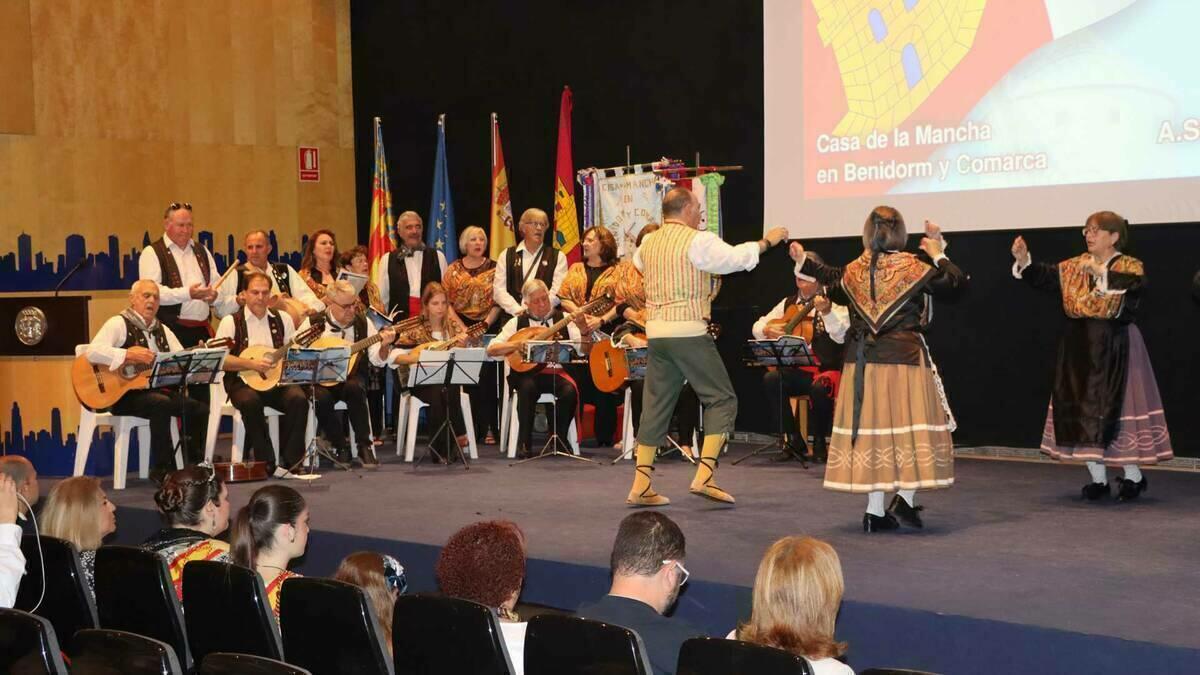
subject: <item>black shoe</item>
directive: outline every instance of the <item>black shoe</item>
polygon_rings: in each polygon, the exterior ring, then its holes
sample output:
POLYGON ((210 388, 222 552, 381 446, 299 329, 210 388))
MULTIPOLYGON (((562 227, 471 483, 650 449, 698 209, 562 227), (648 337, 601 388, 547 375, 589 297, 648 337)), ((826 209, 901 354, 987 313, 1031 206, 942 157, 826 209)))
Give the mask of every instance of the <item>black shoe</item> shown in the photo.
POLYGON ((1121 502, 1136 499, 1143 492, 1148 491, 1148 482, 1144 475, 1141 480, 1136 482, 1122 477, 1120 481, 1117 501, 1121 502))
POLYGON ((923 528, 923 523, 919 512, 923 510, 923 506, 911 506, 904 498, 898 494, 894 496, 887 512, 911 527, 918 528, 923 528))
POLYGON ((1082 488, 1082 494, 1084 498, 1090 501, 1094 501, 1111 495, 1109 483, 1089 483, 1082 488))
POLYGON ((863 528, 864 532, 875 532, 889 530, 894 530, 899 528, 899 524, 895 517, 888 513, 881 517, 868 513, 864 513, 863 520, 863 528))
POLYGON ((827 446, 824 437, 819 437, 814 440, 812 446, 814 463, 822 464, 827 462, 827 446))
POLYGON ((527 446, 523 446, 518 449, 516 456, 519 459, 528 459, 533 457, 533 454, 527 446))
POLYGON ((352 462, 351 452, 349 446, 344 446, 336 450, 336 458, 339 463, 350 466, 352 462))
POLYGON ((372 444, 367 444, 360 447, 358 451, 358 458, 363 467, 367 469, 376 469, 380 466, 372 444))

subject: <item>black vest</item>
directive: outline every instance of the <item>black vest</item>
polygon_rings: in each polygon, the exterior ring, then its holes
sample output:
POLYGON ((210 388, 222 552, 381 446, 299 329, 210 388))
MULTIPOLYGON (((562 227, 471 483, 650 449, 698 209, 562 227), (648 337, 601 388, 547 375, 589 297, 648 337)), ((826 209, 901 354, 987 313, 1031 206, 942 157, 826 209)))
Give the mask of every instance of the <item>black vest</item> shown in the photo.
MULTIPOLYGON (((350 343, 352 343, 363 340, 367 338, 367 319, 364 312, 360 311, 356 313, 351 325, 354 335, 354 340, 342 334, 340 337, 350 343)), ((333 328, 340 328, 326 313, 319 316, 319 320, 324 323, 326 330, 333 328)), ((355 370, 350 374, 359 373, 367 356, 363 354, 363 358, 358 359, 355 364, 355 370)), ((335 332, 334 335, 336 337, 340 335, 335 332)))
MULTIPOLYGON (((531 326, 530 315, 526 312, 517 318, 516 330, 518 331, 531 326)), ((552 312, 549 318, 549 322, 553 324, 563 319, 564 314, 561 308, 555 308, 552 312)), ((569 339, 569 335, 566 325, 553 338, 563 340, 569 339)))
MULTIPOLYGON (((405 258, 396 251, 388 256, 389 292, 389 312, 399 309, 396 320, 408 317, 408 299, 411 295, 405 258)), ((420 290, 417 295, 420 296, 426 286, 432 282, 440 282, 442 277, 439 259, 436 249, 427 248, 422 251, 422 260, 420 276, 420 290)))
MULTIPOLYGON (((272 263, 267 267, 276 284, 280 292, 284 294, 292 295, 290 288, 290 271, 287 263, 272 263)), ((237 292, 240 293, 246 289, 246 272, 240 265, 237 270, 237 292)))
MULTIPOLYGON (((232 315, 234 324, 234 346, 233 353, 239 354, 248 347, 248 333, 246 317, 246 308, 242 307, 232 315)), ((277 349, 284 345, 284 326, 278 310, 268 309, 267 317, 272 339, 273 347, 277 349)))
MULTIPOLYGON (((128 349, 134 346, 138 346, 150 349, 143 331, 139 328, 128 318, 123 315, 121 317, 125 323, 127 332, 127 336, 121 348, 128 349)), ((154 338, 158 352, 163 353, 170 351, 169 343, 161 319, 156 327, 151 332, 154 338)))
MULTIPOLYGON (((814 325, 812 347, 813 351, 820 363, 820 370, 825 371, 840 371, 843 365, 845 346, 834 341, 827 333, 823 319, 819 312, 814 309, 806 320, 811 320, 814 325)), ((793 295, 788 298, 788 303, 793 304, 800 303, 801 299, 799 289, 793 295)))
MULTIPOLYGON (((523 265, 523 256, 520 252, 524 247, 520 244, 507 248, 506 281, 506 289, 513 298, 519 302, 522 298, 522 288, 526 280, 523 265)), ((538 260, 538 269, 528 278, 536 278, 542 280, 548 288, 551 288, 559 254, 558 250, 547 244, 543 244, 541 254, 538 260)))
MULTIPOLYGON (((157 240, 150 245, 158 260, 160 267, 161 285, 170 288, 182 288, 183 284, 180 271, 173 257, 169 252, 165 237, 157 240)), ((192 249, 206 285, 211 283, 211 271, 206 250, 193 242, 192 249)), ((168 322, 173 323, 178 320, 181 310, 182 303, 173 305, 160 305, 156 315, 160 322, 168 322)))

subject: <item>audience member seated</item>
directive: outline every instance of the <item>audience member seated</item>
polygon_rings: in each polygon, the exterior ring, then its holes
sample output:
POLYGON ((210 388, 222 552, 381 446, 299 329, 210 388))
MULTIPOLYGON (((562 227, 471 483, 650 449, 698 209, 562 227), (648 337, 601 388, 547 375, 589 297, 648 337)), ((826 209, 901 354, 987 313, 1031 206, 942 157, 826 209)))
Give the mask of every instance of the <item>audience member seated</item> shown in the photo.
POLYGON ((228 544, 215 538, 228 529, 230 512, 227 487, 209 466, 194 466, 168 474, 153 497, 167 526, 144 541, 143 547, 158 553, 166 560, 176 592, 182 601, 182 578, 184 565, 194 560, 213 560, 231 563, 228 544))
POLYGON ((94 567, 96 550, 101 544, 103 538, 116 530, 115 512, 116 508, 107 498, 98 479, 86 476, 78 476, 62 480, 51 489, 41 514, 40 522, 41 534, 59 538, 70 542, 78 548, 88 591, 94 593, 94 567))
POLYGON ((286 569, 290 561, 304 555, 309 533, 309 511, 302 495, 292 488, 282 485, 269 485, 257 490, 239 511, 232 532, 231 555, 234 563, 255 570, 263 580, 269 604, 277 619, 279 615, 279 598, 282 584, 286 579, 300 575, 286 569))
POLYGON ((21 528, 17 525, 18 509, 17 487, 12 478, 5 474, 0 473, 0 608, 14 608, 18 588, 25 570, 25 559, 20 548, 21 538, 21 528))
POLYGON ((407 583, 404 567, 394 558, 388 555, 367 551, 360 551, 351 554, 342 560, 333 578, 362 588, 373 606, 379 625, 383 632, 382 640, 390 652, 392 648, 391 633, 395 599, 406 591, 407 583))
POLYGON ((523 649, 527 625, 514 612, 524 581, 526 561, 524 534, 515 523, 505 520, 494 520, 470 524, 451 536, 439 554, 435 569, 438 585, 442 592, 452 597, 473 601, 496 610, 507 650, 516 675, 524 675, 523 649))
POLYGON ((844 581, 839 558, 835 550, 827 543, 810 537, 789 536, 776 541, 767 551, 758 569, 753 591, 753 608, 750 621, 740 626, 727 637, 785 650, 803 657, 809 661, 815 675, 854 675, 851 668, 836 659, 845 652, 846 644, 834 641, 835 622, 844 590, 844 581))
POLYGON ((30 517, 30 508, 36 506, 40 498, 40 490, 37 471, 28 459, 20 455, 5 455, 0 457, 0 475, 8 476, 15 483, 18 500, 17 524, 21 529, 23 534, 33 534, 30 517))
POLYGON ((626 517, 620 524, 610 559, 610 568, 613 580, 609 594, 597 601, 580 607, 578 612, 581 617, 626 627, 636 632, 643 641, 655 675, 671 675, 675 670, 681 645, 687 639, 704 636, 703 632, 681 620, 664 616, 674 603, 689 574, 685 567, 685 538, 677 524, 661 513, 653 511, 641 511, 626 517))

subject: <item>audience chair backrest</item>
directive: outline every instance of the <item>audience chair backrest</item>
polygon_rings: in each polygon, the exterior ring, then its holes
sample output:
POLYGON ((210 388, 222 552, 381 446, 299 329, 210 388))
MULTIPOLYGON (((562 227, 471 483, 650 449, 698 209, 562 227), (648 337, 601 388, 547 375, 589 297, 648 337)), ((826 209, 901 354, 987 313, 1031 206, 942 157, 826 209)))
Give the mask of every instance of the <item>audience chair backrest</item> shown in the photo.
POLYGON ((183 671, 176 657, 175 650, 168 644, 152 638, 125 631, 100 629, 86 629, 78 632, 74 637, 72 648, 69 653, 72 672, 91 673, 119 673, 123 675, 182 675, 183 671))
POLYGON ((393 671, 390 657, 386 650, 386 641, 391 637, 383 635, 371 603, 362 589, 349 583, 314 577, 295 577, 283 581, 280 598, 280 625, 284 650, 289 663, 301 666, 315 673, 351 672, 361 675, 390 675, 393 671))
POLYGON ((895 668, 873 668, 861 671, 858 675, 939 675, 930 671, 895 668))
POLYGON ((813 675, 812 667, 805 658, 783 650, 742 641, 714 638, 695 638, 685 641, 681 647, 676 675, 710 675, 732 673, 771 673, 775 675, 813 675))
POLYGON ((139 547, 123 546, 103 546, 97 550, 95 565, 95 580, 96 602, 101 628, 125 631, 157 640, 170 645, 184 670, 190 670, 192 665, 181 606, 171 579, 167 561, 157 553, 139 547))
POLYGON ((31 534, 22 538, 21 549, 26 561, 26 572, 19 587, 15 605, 16 609, 33 612, 49 620, 64 649, 70 648, 71 639, 78 630, 99 627, 95 603, 85 577, 79 555, 74 545, 65 540, 43 535, 39 538, 31 534), (41 598, 44 584, 45 594, 41 598))
POLYGON ((68 672, 62 658, 58 641, 50 621, 43 617, 19 610, 0 608, 0 673, 24 673, 35 675, 43 673, 55 674, 68 672))
POLYGON ((278 660, 263 657, 241 654, 222 652, 217 652, 207 655, 202 661, 198 671, 199 675, 313 675, 309 670, 278 660))
POLYGON ((624 627, 578 617, 546 614, 532 617, 527 628, 524 652, 525 675, 547 675, 551 673, 594 672, 609 675, 650 675, 652 671, 644 644, 636 632, 624 627))
POLYGON ((275 617, 268 603, 263 581, 254 570, 229 563, 214 561, 192 561, 185 566, 183 572, 183 604, 187 635, 192 657, 195 662, 201 662, 206 655, 215 652, 228 652, 253 655, 279 660, 283 659, 282 645, 275 617))
POLYGON ((431 595, 418 594, 400 596, 395 603, 391 638, 395 673, 470 673, 474 675, 509 675, 513 672, 497 617, 492 609, 467 600, 431 595))

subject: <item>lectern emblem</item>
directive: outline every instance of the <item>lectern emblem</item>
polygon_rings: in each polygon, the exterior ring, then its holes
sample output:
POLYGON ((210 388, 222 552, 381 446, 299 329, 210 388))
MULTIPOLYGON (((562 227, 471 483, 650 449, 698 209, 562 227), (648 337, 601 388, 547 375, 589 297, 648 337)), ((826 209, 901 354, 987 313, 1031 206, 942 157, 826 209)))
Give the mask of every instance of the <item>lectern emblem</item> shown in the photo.
POLYGON ((29 306, 20 310, 17 315, 14 326, 15 333, 20 342, 27 346, 34 346, 40 343, 45 336, 47 325, 47 319, 42 310, 36 307, 29 306))

